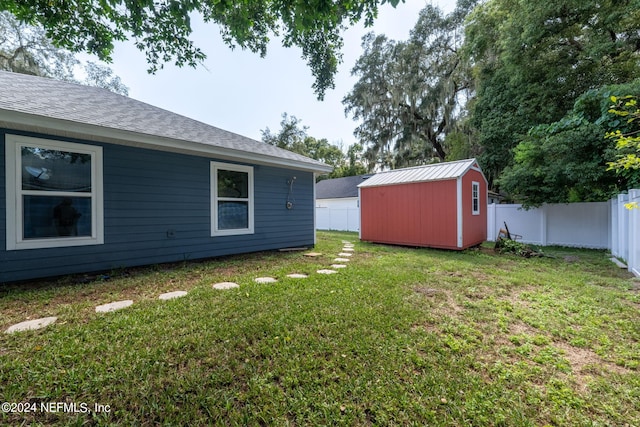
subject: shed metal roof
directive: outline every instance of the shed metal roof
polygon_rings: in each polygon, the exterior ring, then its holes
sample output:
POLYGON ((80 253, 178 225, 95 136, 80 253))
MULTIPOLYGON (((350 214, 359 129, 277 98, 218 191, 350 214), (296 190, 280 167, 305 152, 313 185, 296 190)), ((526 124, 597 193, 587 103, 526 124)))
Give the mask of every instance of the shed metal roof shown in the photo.
POLYGON ((465 174, 469 169, 474 168, 479 169, 476 158, 470 159, 405 168, 380 172, 359 185, 360 188, 390 185, 408 183, 434 181, 441 180, 456 179, 465 174))
POLYGON ((326 164, 292 152, 224 130, 104 89, 23 74, 0 71, 0 127, 40 133, 156 149, 231 160, 280 166, 322 173, 330 172, 332 168, 326 164))

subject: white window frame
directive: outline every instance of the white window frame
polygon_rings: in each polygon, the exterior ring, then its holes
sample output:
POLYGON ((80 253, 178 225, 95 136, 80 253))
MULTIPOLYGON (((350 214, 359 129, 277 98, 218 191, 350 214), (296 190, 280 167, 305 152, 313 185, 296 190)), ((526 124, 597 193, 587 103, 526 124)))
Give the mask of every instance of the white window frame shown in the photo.
POLYGON ((235 235, 254 234, 254 168, 250 166, 239 165, 227 163, 215 162, 211 162, 211 236, 226 236, 235 235), (241 229, 218 229, 218 201, 240 201, 248 203, 248 227, 241 229), (248 173, 248 198, 237 198, 219 197, 217 193, 218 189, 217 175, 219 170, 223 170, 248 173))
POLYGON ((53 248, 104 244, 103 173, 103 152, 102 147, 98 146, 7 134, 5 138, 6 201, 6 250, 15 250, 53 248), (33 147, 84 154, 89 154, 91 158, 91 190, 90 194, 92 215, 91 222, 91 236, 36 238, 23 239, 23 195, 70 196, 77 196, 79 193, 67 192, 56 192, 50 191, 44 192, 22 189, 22 159, 21 152, 23 147, 33 147))
POLYGON ((475 181, 472 181, 472 189, 471 193, 472 199, 471 201, 472 205, 471 204, 472 210, 472 215, 480 215, 480 183, 475 181))

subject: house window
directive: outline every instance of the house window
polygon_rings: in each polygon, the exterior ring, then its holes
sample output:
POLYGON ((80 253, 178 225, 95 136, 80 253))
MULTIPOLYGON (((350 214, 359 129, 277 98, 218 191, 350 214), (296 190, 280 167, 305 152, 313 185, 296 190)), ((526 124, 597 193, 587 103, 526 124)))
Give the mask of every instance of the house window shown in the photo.
POLYGON ((479 182, 472 182, 472 214, 475 215, 479 215, 480 213, 480 187, 479 182))
POLYGON ((212 236, 246 234, 252 234, 254 230, 253 197, 253 167, 213 162, 211 163, 212 213, 212 236))
POLYGON ((6 162, 7 250, 46 248, 102 244, 104 240, 103 226, 102 147, 13 135, 6 135, 6 162))

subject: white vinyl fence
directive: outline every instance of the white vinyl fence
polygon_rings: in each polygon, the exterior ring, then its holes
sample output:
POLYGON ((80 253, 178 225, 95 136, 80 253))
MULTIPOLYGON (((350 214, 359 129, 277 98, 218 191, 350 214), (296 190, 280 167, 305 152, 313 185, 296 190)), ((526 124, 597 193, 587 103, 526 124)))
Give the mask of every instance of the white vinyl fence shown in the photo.
POLYGON ((629 270, 637 276, 640 276, 640 209, 628 209, 623 206, 627 203, 637 202, 640 207, 640 189, 629 190, 629 194, 622 194, 610 201, 611 205, 611 244, 610 248, 613 255, 626 260, 629 270))
POLYGON ((335 199, 318 199, 316 202, 316 229, 321 230, 354 231, 359 231, 360 226, 359 209, 359 203, 358 198, 337 198, 335 199))
POLYGON ((640 203, 640 190, 630 190, 628 194, 621 195, 607 202, 559 204, 548 204, 536 209, 524 210, 520 205, 494 204, 488 205, 487 226, 488 240, 494 241, 505 222, 512 234, 522 235, 521 242, 542 245, 555 245, 605 249, 609 249, 614 256, 624 259, 627 263, 629 271, 633 272, 636 276, 640 276, 640 209, 627 210, 623 204, 635 201, 640 203))

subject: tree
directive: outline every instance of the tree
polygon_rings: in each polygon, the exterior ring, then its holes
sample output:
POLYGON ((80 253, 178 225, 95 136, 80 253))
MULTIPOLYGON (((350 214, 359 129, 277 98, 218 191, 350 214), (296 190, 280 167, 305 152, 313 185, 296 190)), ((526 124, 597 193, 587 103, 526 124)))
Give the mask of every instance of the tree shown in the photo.
POLYGON ((73 54, 65 50, 55 47, 47 37, 43 28, 20 23, 9 13, 3 11, 0 15, 0 69, 26 74, 51 77, 61 80, 71 81, 74 77, 74 67, 79 63, 73 54))
MULTIPOLYGON (((612 96, 610 99, 613 104, 608 111, 611 114, 618 120, 613 121, 621 127, 614 131, 606 133, 605 138, 615 141, 617 153, 616 160, 608 163, 608 170, 615 170, 617 174, 624 176, 628 182, 629 188, 637 188, 640 184, 640 107, 638 104, 639 95, 628 95, 620 97, 612 96)), ((636 201, 625 205, 628 208, 640 208, 636 201)))
POLYGON ((114 75, 113 70, 107 66, 92 62, 80 63, 70 51, 56 47, 48 38, 43 27, 28 25, 19 22, 10 14, 6 12, 0 12, 0 69, 2 70, 47 77, 94 86, 101 87, 126 96, 128 93, 128 89, 118 76, 114 75), (79 70, 87 76, 81 81, 76 80, 75 73, 79 70))
POLYGON ((560 2, 534 2, 526 0, 489 0, 474 9, 469 18, 465 36, 465 53, 474 67, 477 95, 471 115, 473 125, 478 129, 479 143, 484 150, 480 159, 484 170, 492 181, 500 175, 503 169, 512 163, 514 154, 513 149, 534 126, 558 121, 569 112, 580 95, 604 85, 626 83, 638 77, 640 45, 640 35, 637 23, 640 19, 640 11, 637 0, 604 1, 588 0, 564 0, 560 2))
POLYGON ((329 178, 335 178, 351 176, 363 175, 371 171, 375 165, 371 164, 366 164, 363 154, 363 148, 361 144, 356 143, 348 147, 346 159, 327 176, 329 178))
POLYGON ((290 116, 284 112, 280 123, 281 129, 276 134, 272 133, 268 127, 261 131, 263 142, 272 145, 321 161, 334 167, 334 171, 342 167, 345 160, 345 156, 340 147, 331 144, 325 139, 317 139, 306 134, 308 126, 302 126, 300 120, 294 116, 290 116))
POLYGON ((317 139, 306 134, 308 126, 302 126, 301 121, 296 117, 283 112, 280 124, 281 128, 276 134, 272 133, 268 127, 262 131, 262 141, 269 144, 298 153, 333 166, 334 170, 329 174, 321 176, 319 180, 330 178, 334 178, 359 175, 364 174, 373 169, 374 165, 367 165, 363 155, 362 145, 354 144, 349 147, 346 156, 339 145, 331 144, 325 139, 317 139))
POLYGON ((467 12, 475 2, 460 2, 458 8, 450 15, 444 16, 438 8, 428 5, 421 11, 417 22, 412 30, 408 41, 395 42, 382 35, 369 34, 362 38, 363 52, 352 71, 359 79, 352 90, 343 100, 346 112, 362 122, 354 132, 362 145, 368 148, 366 155, 370 162, 376 162, 383 167, 395 168, 445 159, 446 149, 444 142, 446 134, 455 129, 456 119, 461 110, 461 94, 470 89, 465 66, 457 50, 462 43, 462 26, 467 12))
POLYGON ((83 68, 86 74, 85 79, 80 83, 90 86, 94 86, 104 88, 116 93, 128 96, 128 88, 124 84, 119 76, 115 75, 113 71, 110 67, 90 61, 87 61, 83 68))
POLYGON ((621 121, 609 113, 611 95, 630 93, 640 90, 640 80, 630 84, 609 86, 596 90, 591 90, 579 97, 570 113, 557 122, 534 126, 514 150, 514 164, 505 168, 499 181, 500 188, 526 207, 533 207, 548 203, 561 203, 585 201, 603 201, 628 188, 630 177, 617 175, 605 166, 615 158, 615 149, 602 135, 615 129, 626 131, 627 127, 621 127, 621 121))
POLYGON ((281 36, 284 47, 299 46, 302 51, 302 57, 306 59, 315 79, 314 89, 320 99, 328 88, 333 88, 337 64, 341 61, 342 31, 364 18, 365 25, 371 25, 377 14, 378 4, 390 3, 395 7, 400 0, 348 0, 309 2, 305 0, 282 1, 270 0, 235 1, 197 1, 112 0, 97 2, 90 0, 77 0, 72 3, 40 0, 2 0, 0 10, 9 10, 22 21, 41 24, 55 45, 77 52, 83 51, 98 56, 101 60, 110 61, 115 42, 132 39, 137 48, 146 54, 150 72, 155 72, 167 62, 173 61, 177 66, 197 66, 206 56, 191 40, 191 15, 199 14, 204 21, 218 24, 224 42, 233 47, 237 46, 265 56, 269 40, 274 36, 281 36))

